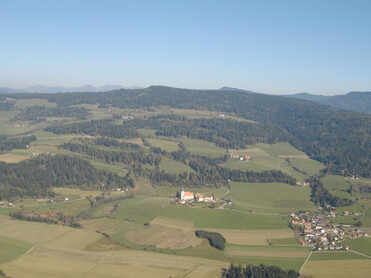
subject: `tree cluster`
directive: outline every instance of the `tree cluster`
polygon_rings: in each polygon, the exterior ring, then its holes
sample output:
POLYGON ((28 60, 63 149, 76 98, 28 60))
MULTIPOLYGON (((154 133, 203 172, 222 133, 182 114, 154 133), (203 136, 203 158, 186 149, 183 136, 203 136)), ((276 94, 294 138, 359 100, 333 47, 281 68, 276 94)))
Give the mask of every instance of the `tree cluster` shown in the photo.
POLYGON ((196 230, 195 234, 196 234, 197 237, 207 239, 212 247, 213 247, 220 250, 224 250, 226 241, 224 237, 219 233, 215 232, 210 232, 202 230, 196 230))
POLYGON ((222 278, 296 278, 300 276, 300 274, 294 270, 284 270, 278 267, 274 266, 268 266, 261 264, 257 266, 253 265, 248 265, 244 266, 231 264, 230 267, 223 272, 222 278))
POLYGON ((21 137, 16 137, 8 138, 7 136, 1 135, 0 136, 0 153, 9 151, 13 149, 26 149, 29 144, 33 141, 36 141, 37 138, 34 135, 21 137))
POLYGON ((328 205, 335 207, 349 206, 354 202, 350 199, 346 198, 341 198, 330 193, 325 187, 320 179, 316 177, 312 177, 306 181, 310 183, 311 189, 311 200, 318 205, 325 207, 328 205))

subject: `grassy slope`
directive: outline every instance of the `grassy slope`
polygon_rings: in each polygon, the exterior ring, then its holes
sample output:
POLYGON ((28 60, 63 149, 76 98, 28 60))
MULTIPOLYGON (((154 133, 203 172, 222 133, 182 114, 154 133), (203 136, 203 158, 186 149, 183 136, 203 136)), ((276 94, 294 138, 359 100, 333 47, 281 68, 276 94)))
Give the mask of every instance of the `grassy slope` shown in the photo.
POLYGON ((24 242, 12 239, 1 237, 0 238, 0 251, 1 249, 0 256, 0 265, 10 261, 14 260, 28 251, 32 246, 33 245, 24 242))
POLYGON ((231 182, 231 190, 229 195, 232 199, 234 208, 246 210, 277 212, 283 212, 296 211, 301 209, 304 210, 314 210, 315 206, 309 200, 310 192, 310 188, 294 186, 280 183, 241 183, 231 182))

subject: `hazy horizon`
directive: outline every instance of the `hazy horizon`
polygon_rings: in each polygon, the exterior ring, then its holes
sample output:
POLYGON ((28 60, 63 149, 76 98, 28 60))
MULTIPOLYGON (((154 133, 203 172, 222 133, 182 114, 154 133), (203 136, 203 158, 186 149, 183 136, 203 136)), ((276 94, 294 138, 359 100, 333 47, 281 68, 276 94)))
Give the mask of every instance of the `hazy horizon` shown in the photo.
POLYGON ((86 83, 95 86, 110 84, 146 87, 156 84, 173 87, 196 89, 217 89, 226 86, 270 94, 292 94, 304 92, 327 95, 345 94, 351 91, 371 91, 371 55, 369 48, 371 41, 371 20, 367 12, 371 10, 371 1, 330 1, 263 1, 155 1, 88 1, 4 1, 0 2, 0 14, 2 18, 0 33, 2 40, 0 44, 0 81, 1 87, 24 88, 41 84, 47 86, 79 87, 86 83))

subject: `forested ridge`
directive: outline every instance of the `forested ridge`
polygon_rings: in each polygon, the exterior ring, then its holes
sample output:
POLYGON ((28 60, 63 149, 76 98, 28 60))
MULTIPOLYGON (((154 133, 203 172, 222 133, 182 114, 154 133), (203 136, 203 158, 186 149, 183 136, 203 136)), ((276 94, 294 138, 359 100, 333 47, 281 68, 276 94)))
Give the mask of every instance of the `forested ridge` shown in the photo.
MULTIPOLYGON (((81 140, 77 143, 63 143, 60 148, 81 154, 102 161, 109 163, 120 163, 124 165, 129 169, 137 176, 149 178, 152 184, 159 184, 168 183, 178 186, 184 184, 191 186, 201 186, 207 184, 211 186, 228 185, 228 181, 245 182, 281 182, 295 185, 296 181, 293 177, 280 171, 275 170, 256 172, 251 171, 231 170, 218 164, 226 161, 227 156, 216 158, 211 158, 192 154, 183 149, 171 152, 170 153, 159 148, 151 148, 151 153, 144 153, 143 150, 137 151, 112 151, 101 149, 91 143, 102 142, 98 138, 92 141, 86 140, 81 140), (163 156, 166 156, 189 166, 195 172, 186 172, 175 174, 160 171, 159 166, 163 156), (155 167, 152 169, 144 167, 147 164, 155 167)), ((110 141, 105 141, 107 146, 110 141)), ((115 146, 115 141, 112 141, 115 146)))
MULTIPOLYGON (((167 106, 178 108, 218 111, 228 113, 233 113, 238 116, 258 122, 262 126, 256 127, 252 125, 247 128, 250 137, 259 140, 261 133, 268 140, 267 132, 271 129, 277 134, 279 140, 288 142, 314 159, 324 163, 330 173, 349 175, 355 174, 367 177, 371 176, 371 116, 348 111, 336 110, 320 104, 294 99, 261 94, 251 94, 243 92, 180 89, 158 86, 153 86, 145 89, 133 90, 121 90, 99 93, 31 94, 21 94, 1 95, 2 100, 10 97, 18 99, 27 98, 43 98, 62 106, 77 104, 97 104, 101 107, 113 106, 123 108, 135 108, 157 106, 167 106)), ((67 132, 105 135, 115 137, 107 132, 93 128, 87 128, 83 126, 72 124, 69 129, 64 131, 59 127, 54 127, 48 130, 59 134, 67 132)), ((213 131, 219 138, 215 138, 201 132, 188 136, 195 136, 223 145, 223 137, 217 128, 213 131)), ((169 129, 159 128, 158 133, 169 134, 173 133, 169 129)), ((123 134, 127 136, 135 136, 127 126, 123 134)), ((187 132, 187 128, 174 126, 183 132, 187 132)), ((232 142, 236 147, 241 143, 232 142)), ((200 124, 196 121, 192 124, 200 124)))
POLYGON ((88 110, 83 108, 70 107, 64 106, 52 107, 48 107, 38 105, 34 106, 29 106, 19 112, 12 120, 18 121, 22 121, 26 120, 28 121, 32 121, 36 120, 40 118, 51 117, 74 117, 79 120, 85 120, 88 114, 88 110))
POLYGON ((48 127, 44 130, 59 134, 84 134, 94 136, 98 135, 111 137, 116 138, 134 138, 139 136, 138 132, 131 128, 127 126, 123 125, 117 125, 112 123, 112 120, 108 119, 109 120, 93 120, 89 122, 84 122, 74 123, 62 125, 57 125, 48 127))
POLYGON ((129 175, 122 177, 110 172, 98 170, 86 160, 76 157, 61 155, 41 155, 35 158, 17 163, 8 163, 0 162, 0 200, 4 199, 8 199, 12 197, 40 197, 53 196, 54 194, 50 187, 77 186, 81 188, 99 188, 101 189, 117 187, 121 188, 134 186, 134 182, 129 175))

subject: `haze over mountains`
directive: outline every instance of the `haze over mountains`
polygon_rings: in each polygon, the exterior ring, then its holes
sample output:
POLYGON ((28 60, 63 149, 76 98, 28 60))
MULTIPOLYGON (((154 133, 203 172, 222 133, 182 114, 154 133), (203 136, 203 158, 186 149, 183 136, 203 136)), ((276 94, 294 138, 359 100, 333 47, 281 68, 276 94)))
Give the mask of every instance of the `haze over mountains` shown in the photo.
POLYGON ((105 85, 96 87, 91 85, 87 85, 76 87, 51 86, 39 85, 21 89, 16 89, 5 87, 0 87, 0 93, 47 93, 70 92, 101 92, 114 90, 121 89, 139 89, 142 87, 135 86, 127 87, 120 85, 105 85))
MULTIPOLYGON (((307 93, 301 93, 290 95, 281 95, 281 96, 316 102, 322 104, 335 108, 354 111, 362 113, 371 114, 371 92, 351 92, 344 95, 336 95, 332 96, 318 95, 307 93)), ((142 87, 136 86, 127 87, 120 85, 111 85, 97 86, 87 85, 76 87, 50 86, 38 85, 22 89, 16 89, 5 87, 0 87, 0 93, 64 93, 69 92, 73 93, 80 92, 103 92, 121 89, 142 89, 142 87)), ((229 91, 250 93, 255 94, 259 94, 259 92, 224 86, 218 90, 223 91, 229 91)))
POLYGON ((318 95, 314 95, 306 93, 297 94, 293 95, 285 95, 285 97, 288 97, 312 101, 329 106, 340 109, 349 110, 364 113, 371 114, 371 92, 350 92, 350 93, 343 95, 328 96, 318 95))
MULTIPOLYGON (((371 92, 358 92, 354 91, 348 93, 344 95, 338 95, 330 96, 318 95, 306 93, 301 93, 290 95, 282 95, 280 96, 304 100, 311 101, 326 105, 332 107, 340 109, 348 110, 362 113, 371 114, 371 92)), ((241 89, 227 87, 223 87, 218 90, 228 91, 232 91, 252 93, 258 93, 250 91, 241 89)))

